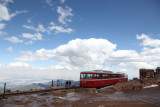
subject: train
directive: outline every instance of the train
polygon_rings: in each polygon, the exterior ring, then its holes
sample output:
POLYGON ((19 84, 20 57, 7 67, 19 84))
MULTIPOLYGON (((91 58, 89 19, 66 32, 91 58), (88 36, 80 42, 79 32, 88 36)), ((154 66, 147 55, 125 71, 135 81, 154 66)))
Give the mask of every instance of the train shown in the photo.
POLYGON ((101 87, 115 84, 119 82, 123 82, 128 81, 128 75, 127 75, 124 73, 116 72, 118 73, 113 73, 112 71, 100 70, 95 70, 91 71, 84 71, 80 73, 80 87, 93 88, 101 87))

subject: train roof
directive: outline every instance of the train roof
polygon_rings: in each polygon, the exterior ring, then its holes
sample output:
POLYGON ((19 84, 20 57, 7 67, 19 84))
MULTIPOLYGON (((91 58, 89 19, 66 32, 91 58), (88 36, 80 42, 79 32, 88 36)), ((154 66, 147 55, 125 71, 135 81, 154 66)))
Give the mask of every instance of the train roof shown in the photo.
POLYGON ((119 72, 114 73, 114 72, 106 70, 93 70, 91 71, 83 71, 80 73, 89 73, 87 72, 94 73, 104 73, 117 74, 122 74, 127 75, 125 73, 119 72))

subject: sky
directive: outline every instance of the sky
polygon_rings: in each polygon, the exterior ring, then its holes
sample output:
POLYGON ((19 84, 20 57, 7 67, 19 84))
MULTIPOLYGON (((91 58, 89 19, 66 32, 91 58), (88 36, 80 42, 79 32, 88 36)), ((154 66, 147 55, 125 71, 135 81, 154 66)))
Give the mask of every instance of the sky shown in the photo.
POLYGON ((79 73, 82 71, 100 69, 126 73, 130 79, 134 77, 139 77, 139 68, 154 69, 160 65, 160 0, 31 0, 0 0, 0 83, 6 82, 11 84, 25 84, 37 81, 41 81, 61 78, 62 79, 68 79, 79 80, 79 73))

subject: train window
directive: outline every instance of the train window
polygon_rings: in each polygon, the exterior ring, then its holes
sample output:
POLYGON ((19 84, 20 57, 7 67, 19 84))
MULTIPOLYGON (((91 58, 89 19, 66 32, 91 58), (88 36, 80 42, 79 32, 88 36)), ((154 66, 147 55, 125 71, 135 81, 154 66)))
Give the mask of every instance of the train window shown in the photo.
POLYGON ((85 79, 85 74, 81 74, 81 79, 85 79))
POLYGON ((99 79, 103 78, 101 73, 100 75, 99 73, 99 79))
POLYGON ((87 74, 87 78, 86 76, 87 79, 92 79, 92 74, 87 74))
POLYGON ((95 73, 94 76, 95 80, 97 77, 97 75, 95 73))
POLYGON ((106 74, 106 78, 110 78, 110 75, 108 74, 106 74))
POLYGON ((98 73, 97 75, 97 79, 101 78, 100 77, 98 73))
POLYGON ((112 73, 111 78, 117 78, 119 76, 115 74, 113 74, 112 73))
POLYGON ((105 78, 107 76, 104 74, 102 74, 102 78, 105 78))
POLYGON ((125 76, 124 75, 120 75, 120 78, 124 78, 125 76))

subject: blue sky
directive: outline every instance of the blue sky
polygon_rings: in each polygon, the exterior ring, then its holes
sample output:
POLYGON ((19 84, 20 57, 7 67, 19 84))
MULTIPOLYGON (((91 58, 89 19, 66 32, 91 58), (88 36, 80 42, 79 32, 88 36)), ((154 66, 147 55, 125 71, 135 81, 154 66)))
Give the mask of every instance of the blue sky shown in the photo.
MULTIPOLYGON (((61 74, 63 72, 57 70, 64 70, 69 74, 63 78, 73 77, 83 70, 104 69, 125 72, 131 77, 138 76, 138 70, 141 68, 155 68, 160 65, 160 1, 158 0, 92 0, 34 0, 30 1, 26 0, 1 0, 0 5, 0 70, 3 74, 3 81, 5 81, 15 77, 16 73, 12 74, 7 77, 5 73, 19 70, 23 74, 19 77, 24 77, 25 73, 25 69, 29 69, 31 76, 34 71, 36 69, 40 73, 56 71, 61 74), (76 73, 74 75, 68 75, 72 72, 76 73)), ((41 74, 38 78, 42 78, 41 74)))

